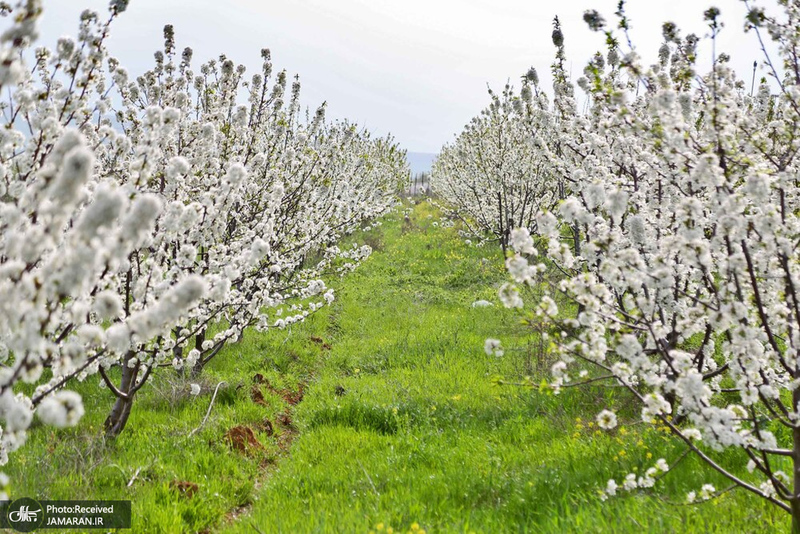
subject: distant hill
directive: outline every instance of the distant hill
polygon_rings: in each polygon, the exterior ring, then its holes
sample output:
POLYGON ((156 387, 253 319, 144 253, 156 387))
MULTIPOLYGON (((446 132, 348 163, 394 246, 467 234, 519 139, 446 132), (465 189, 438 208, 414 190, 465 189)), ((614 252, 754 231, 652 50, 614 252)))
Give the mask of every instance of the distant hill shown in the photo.
POLYGON ((432 164, 437 154, 430 153, 412 152, 408 152, 407 157, 411 170, 412 174, 416 174, 424 172, 430 172, 432 164))

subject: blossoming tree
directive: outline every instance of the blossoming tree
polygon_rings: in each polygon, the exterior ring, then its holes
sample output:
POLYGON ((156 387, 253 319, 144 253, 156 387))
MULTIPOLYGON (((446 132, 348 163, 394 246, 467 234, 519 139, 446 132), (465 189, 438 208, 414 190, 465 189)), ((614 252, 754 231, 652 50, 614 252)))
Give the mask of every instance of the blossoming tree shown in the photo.
POLYGON ((443 148, 433 165, 431 184, 433 192, 444 201, 444 207, 463 222, 471 236, 484 239, 489 235, 506 251, 511 229, 515 227, 535 228, 535 216, 538 211, 550 208, 563 192, 562 182, 551 173, 550 154, 543 133, 551 131, 550 114, 546 112, 547 103, 543 93, 538 91, 538 76, 532 68, 523 79, 523 87, 519 96, 515 95, 510 85, 506 85, 500 95, 490 91, 491 104, 469 123, 453 144, 443 148))
MULTIPOLYGON (((800 530, 800 422, 797 286, 798 282, 797 153, 799 79, 791 73, 798 71, 796 29, 800 6, 789 1, 782 21, 753 8, 747 26, 757 33, 765 29, 779 45, 785 74, 767 57, 780 93, 772 98, 765 83, 753 98, 736 79, 724 54, 714 56, 712 72, 699 78, 695 71, 696 36, 681 37, 674 25, 666 24, 659 62, 645 69, 632 49, 607 71, 598 62, 591 63, 583 83, 592 99, 592 111, 583 121, 592 127, 574 152, 573 193, 553 212, 540 212, 538 228, 549 259, 560 266, 566 275, 551 288, 579 304, 578 317, 560 318, 554 298, 544 298, 535 308, 558 326, 552 345, 560 360, 553 367, 553 389, 606 381, 624 386, 640 404, 642 421, 667 426, 692 452, 736 486, 760 496, 792 514, 795 532, 800 530), (747 477, 728 469, 712 452, 722 450, 737 450, 749 460, 747 477), (578 250, 564 244, 563 227, 577 227, 582 245, 578 250), (638 97, 632 89, 634 84, 644 89, 638 97)), ((522 228, 513 239, 517 255, 508 259, 515 283, 540 283, 543 264, 529 265, 527 259, 534 250, 533 238, 522 228)), ((621 485, 609 480, 607 494, 653 485, 656 475, 670 468, 662 461, 644 474, 629 474, 621 485)), ((585 16, 593 29, 606 31, 612 54, 618 55, 618 43, 597 12, 585 16)), ((712 8, 705 13, 713 41, 719 28, 718 11, 712 8)), ((616 414, 606 409, 597 416, 603 428, 616 426, 616 414)), ((701 500, 713 497, 717 490, 708 484, 698 489, 701 500)), ((691 492, 687 499, 695 501, 699 493, 691 492)))
MULTIPOLYGON (((640 404, 642 421, 667 427, 695 455, 734 485, 766 500, 791 514, 794 532, 800 532, 800 330, 797 181, 800 116, 800 64, 797 57, 800 3, 782 1, 783 13, 774 17, 751 5, 745 26, 763 42, 771 39, 780 51, 778 61, 766 55, 764 62, 779 93, 772 95, 767 81, 751 96, 729 66, 727 55, 716 51, 716 37, 721 27, 718 9, 705 11, 714 55, 710 73, 697 75, 698 36, 683 36, 671 22, 663 26, 664 42, 657 61, 645 67, 631 45, 625 53, 616 34, 595 11, 584 16, 592 29, 606 33, 608 56, 594 56, 578 83, 591 100, 587 113, 571 115, 558 106, 551 108, 559 158, 549 158, 555 172, 568 172, 569 194, 555 209, 538 211, 535 224, 511 230, 507 266, 514 283, 503 286, 500 297, 509 307, 525 307, 519 285, 548 285, 551 294, 530 306, 553 323, 552 348, 558 359, 552 370, 552 390, 604 382, 622 387, 640 404), (739 453, 748 464, 748 473, 733 471, 715 452, 739 453), (555 302, 566 298, 577 304, 578 314, 565 318, 555 302), (549 264, 558 266, 561 277, 543 276, 549 264)), ((644 473, 628 473, 623 482, 609 481, 605 496, 650 486, 671 467, 661 459, 644 473)), ((688 494, 688 501, 714 498, 718 490, 709 483, 688 494)), ((596 416, 600 427, 616 427, 618 414, 606 408, 596 416)), ((569 80, 556 75, 556 101, 569 80)), ((564 38, 557 26, 553 39, 561 53, 564 38)), ((618 27, 626 32, 629 25, 621 6, 618 27)), ((501 350, 496 340, 487 340, 487 353, 501 350)))
POLYGON ((61 38, 54 50, 33 47, 40 2, 29 0, 0 10, 15 20, 0 37, 0 85, 9 98, 1 104, 3 126, 0 147, 0 464, 23 443, 35 412, 45 424, 73 426, 85 411, 79 395, 64 388, 73 380, 97 380, 117 398, 105 425, 111 436, 123 431, 137 392, 160 367, 200 369, 227 341, 239 339, 248 327, 286 327, 334 299, 325 280, 348 272, 369 254, 369 247, 338 248, 340 239, 394 206, 394 194, 409 177, 404 153, 389 139, 374 139, 351 124, 325 122, 323 109, 308 117, 299 105, 299 82, 295 81, 287 97, 285 72, 269 86, 273 68, 266 50, 262 72, 243 82, 244 69, 223 56, 192 72, 191 49, 176 57, 173 29, 166 26, 164 51, 156 54, 156 66, 133 81, 104 46, 113 20, 128 7, 125 0, 112 0, 107 18, 90 11, 82 13, 78 39, 61 38), (37 385, 30 395, 17 387, 24 382, 37 385), (205 335, 211 325, 218 332, 210 339, 205 335))

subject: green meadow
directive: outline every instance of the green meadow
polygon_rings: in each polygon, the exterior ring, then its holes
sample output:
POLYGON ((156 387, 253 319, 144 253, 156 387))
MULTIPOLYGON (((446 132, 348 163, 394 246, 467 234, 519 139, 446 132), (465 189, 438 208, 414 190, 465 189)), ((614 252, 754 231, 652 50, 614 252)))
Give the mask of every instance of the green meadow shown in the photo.
MULTIPOLYGON (((58 430, 35 423, 25 447, 11 457, 7 472, 12 481, 12 495, 48 499, 130 499, 133 504, 133 532, 194 532, 291 533, 314 532, 479 532, 693 532, 714 533, 786 531, 789 517, 763 501, 736 489, 706 504, 687 505, 685 494, 709 482, 724 490, 726 482, 700 465, 665 431, 644 426, 621 390, 613 388, 566 390, 557 396, 533 386, 547 378, 551 364, 537 331, 499 303, 496 289, 507 279, 499 247, 469 245, 433 205, 424 201, 400 207, 377 226, 352 238, 372 245, 374 254, 351 275, 333 283, 338 299, 303 323, 285 330, 247 333, 243 340, 224 349, 199 380, 169 372, 159 374, 139 393, 127 428, 115 441, 104 438, 102 422, 114 399, 94 382, 77 386, 84 399, 87 414, 76 428, 58 430), (611 477, 620 483, 627 473, 645 471, 660 458, 677 467, 647 492, 636 490, 601 502, 600 491, 611 477), (612 431, 599 431, 594 416, 611 403, 620 414, 620 425, 612 431), (505 353, 501 357, 487 355, 482 346, 488 337, 501 339, 505 353), (488 300, 494 306, 472 307, 477 300, 488 300), (202 387, 199 396, 190 394, 195 381, 202 387)), ((722 457, 728 467, 747 474, 744 466, 722 457)))

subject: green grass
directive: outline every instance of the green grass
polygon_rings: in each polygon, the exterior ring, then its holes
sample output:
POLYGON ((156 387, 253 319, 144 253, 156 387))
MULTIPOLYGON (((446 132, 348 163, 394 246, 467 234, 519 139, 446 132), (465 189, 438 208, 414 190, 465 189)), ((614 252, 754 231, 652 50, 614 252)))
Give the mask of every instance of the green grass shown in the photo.
POLYGON ((25 446, 11 456, 6 471, 12 482, 11 498, 29 496, 42 499, 131 499, 133 507, 133 532, 198 532, 217 524, 230 512, 249 504, 255 493, 257 481, 272 469, 276 460, 283 455, 295 432, 290 407, 281 393, 296 392, 300 383, 309 381, 325 350, 309 338, 324 335, 326 320, 320 317, 294 329, 266 334, 254 332, 248 334, 241 343, 225 348, 207 368, 200 380, 203 392, 195 398, 190 393, 190 383, 197 382, 168 369, 154 377, 137 396, 128 426, 116 440, 106 440, 102 431, 103 422, 113 402, 111 393, 98 388, 99 377, 90 377, 91 384, 80 384, 75 388, 83 395, 86 414, 76 429, 56 430, 35 423, 25 446), (262 446, 239 451, 232 448, 225 437, 230 428, 248 426, 262 446), (216 386, 222 382, 208 420, 200 430, 190 435, 203 421, 216 386), (191 496, 180 491, 181 482, 198 485, 191 496), (261 374, 278 394, 253 379, 261 374), (263 404, 253 402, 254 387, 262 393, 263 404))
MULTIPOLYGON (((627 409, 629 425, 612 433, 599 433, 587 423, 608 400, 624 406, 625 398, 612 399, 609 390, 568 391, 556 397, 528 389, 495 385, 498 376, 517 381, 526 375, 546 373, 551 362, 537 360, 526 347, 538 345, 516 316, 498 304, 495 290, 506 278, 498 250, 466 246, 453 230, 433 226, 440 215, 424 204, 415 207, 410 224, 392 220, 384 224, 384 247, 344 284, 331 319, 332 349, 296 414, 301 433, 290 456, 266 482, 249 514, 223 532, 254 532, 254 525, 263 532, 368 532, 383 527, 406 532, 415 524, 429 532, 756 532, 788 527, 785 516, 755 498, 734 491, 708 505, 675 507, 654 496, 638 493, 601 503, 597 493, 610 477, 619 480, 632 469, 646 470, 661 456, 673 462, 682 452, 672 438, 638 424, 633 410, 627 409), (488 357, 481 348, 486 337, 499 337, 510 351, 502 358, 488 357), (493 308, 470 308, 478 298, 496 302, 493 308)), ((686 493, 708 482, 726 486, 689 457, 655 489, 661 497, 682 502, 686 493)))
MULTIPOLYGON (((610 477, 620 481, 631 469, 644 470, 662 456, 672 463, 682 454, 681 446, 666 434, 639 425, 635 410, 618 391, 606 389, 569 390, 556 397, 531 389, 497 384, 499 378, 520 382, 528 374, 538 383, 552 364, 536 355, 537 336, 524 328, 516 314, 500 307, 495 290, 506 278, 499 250, 466 246, 455 230, 434 225, 440 216, 427 202, 414 206, 408 222, 399 213, 388 217, 382 226, 364 236, 377 250, 367 262, 337 285, 337 302, 290 332, 250 333, 241 344, 228 347, 209 369, 200 398, 188 396, 188 382, 166 372, 142 391, 127 430, 114 442, 104 443, 99 429, 112 399, 94 386, 83 388, 88 415, 75 430, 33 429, 28 444, 11 458, 10 469, 16 495, 49 498, 131 498, 136 532, 329 532, 410 531, 413 525, 428 532, 774 532, 789 529, 787 516, 743 492, 730 492, 710 504, 682 506, 685 494, 709 481, 722 490, 727 484, 688 457, 649 494, 637 492, 601 503, 597 493, 610 477), (298 384, 307 383, 303 401, 292 407, 262 384, 266 406, 252 402, 252 387, 259 372, 277 389, 297 390, 298 384), (230 449, 222 436, 237 424, 252 427, 264 449, 244 454, 230 449), (598 432, 589 422, 608 402, 618 405, 623 424, 612 432, 598 432), (508 352, 501 358, 486 356, 482 346, 486 337, 500 338, 508 352), (204 428, 189 438, 204 416, 215 384, 226 381, 204 428), (181 495, 173 481, 187 481, 199 485, 195 495, 181 495), (471 308, 471 303, 482 298, 496 303, 492 308, 471 308), (276 436, 263 432, 265 418, 274 425, 276 436), (284 412, 292 419, 290 427, 277 421, 284 412)), ((744 470, 733 458, 721 458, 731 468, 744 470)))

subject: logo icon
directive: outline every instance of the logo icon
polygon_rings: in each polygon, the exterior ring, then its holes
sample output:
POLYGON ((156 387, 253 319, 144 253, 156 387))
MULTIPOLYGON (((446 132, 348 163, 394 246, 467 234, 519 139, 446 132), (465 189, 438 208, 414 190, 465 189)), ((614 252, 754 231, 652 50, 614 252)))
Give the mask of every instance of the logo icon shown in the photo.
POLYGON ((12 522, 34 522, 37 520, 37 516, 41 511, 41 509, 35 510, 29 510, 29 506, 22 506, 17 510, 9 513, 9 520, 12 522))
POLYGON ((39 502, 30 498, 21 498, 12 502, 7 509, 7 517, 9 525, 15 530, 21 532, 31 532, 38 528, 42 525, 44 517, 43 508, 39 502))

